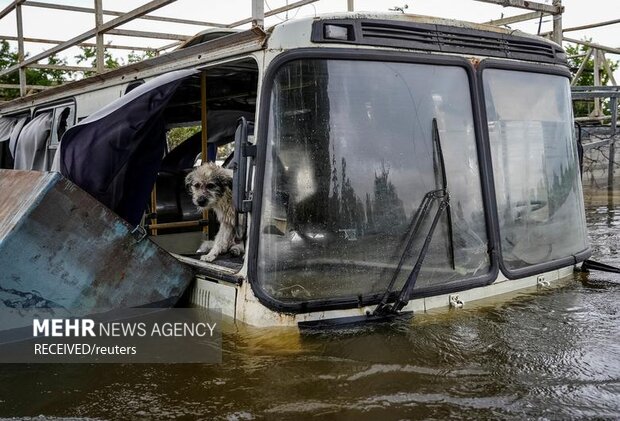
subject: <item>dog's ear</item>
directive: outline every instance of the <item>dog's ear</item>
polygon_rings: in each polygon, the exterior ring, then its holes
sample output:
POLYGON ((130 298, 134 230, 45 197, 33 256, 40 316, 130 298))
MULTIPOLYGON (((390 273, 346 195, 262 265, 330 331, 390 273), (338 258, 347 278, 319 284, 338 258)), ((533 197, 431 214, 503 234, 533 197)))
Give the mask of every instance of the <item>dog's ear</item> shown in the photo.
POLYGON ((233 178, 229 176, 226 174, 222 177, 221 178, 223 186, 226 187, 232 191, 233 189, 233 178))
POLYGON ((185 178, 185 189, 191 192, 191 187, 194 181, 194 171, 191 171, 185 178))

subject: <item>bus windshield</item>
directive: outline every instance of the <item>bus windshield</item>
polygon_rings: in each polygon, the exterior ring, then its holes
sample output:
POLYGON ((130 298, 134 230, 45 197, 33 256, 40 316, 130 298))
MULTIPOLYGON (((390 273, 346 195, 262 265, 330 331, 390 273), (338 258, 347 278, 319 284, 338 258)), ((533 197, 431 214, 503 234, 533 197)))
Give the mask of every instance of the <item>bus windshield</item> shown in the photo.
MULTIPOLYGON (((461 66, 346 60, 300 59, 287 62, 277 71, 271 92, 261 221, 258 248, 257 283, 265 294, 282 305, 339 299, 370 299, 383 293, 399 265, 410 222, 428 192, 441 188, 433 148, 433 119, 441 138, 450 202, 449 212, 444 213, 434 232, 415 291, 451 285, 488 274, 490 266, 486 222, 482 197, 469 79, 466 70, 461 66)), ((418 238, 401 267, 395 286, 399 290, 412 269, 424 238, 418 238)))

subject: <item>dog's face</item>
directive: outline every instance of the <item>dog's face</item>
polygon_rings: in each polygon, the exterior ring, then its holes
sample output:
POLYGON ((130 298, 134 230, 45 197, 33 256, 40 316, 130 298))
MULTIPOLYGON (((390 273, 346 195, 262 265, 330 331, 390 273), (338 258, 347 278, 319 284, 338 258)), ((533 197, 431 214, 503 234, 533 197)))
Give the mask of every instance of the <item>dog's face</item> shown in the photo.
POLYGON ((231 196, 226 191, 232 191, 232 176, 229 170, 219 167, 213 163, 207 163, 196 168, 188 174, 185 180, 186 186, 192 197, 193 203, 202 210, 214 207, 222 198, 231 196))

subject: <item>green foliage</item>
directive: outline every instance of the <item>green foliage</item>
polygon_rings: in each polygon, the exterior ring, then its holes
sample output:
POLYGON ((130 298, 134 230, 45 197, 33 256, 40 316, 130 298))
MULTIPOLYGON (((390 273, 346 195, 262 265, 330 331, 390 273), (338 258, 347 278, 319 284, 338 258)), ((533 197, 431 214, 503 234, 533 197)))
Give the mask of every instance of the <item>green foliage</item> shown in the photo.
MULTIPOLYGON (((154 50, 149 50, 145 52, 138 53, 133 50, 129 53, 126 60, 122 58, 114 58, 106 47, 104 51, 104 69, 114 69, 133 63, 134 63, 157 56, 157 52, 154 50)), ((81 53, 75 56, 77 64, 84 63, 94 68, 97 66, 96 51, 96 47, 80 47, 81 53)), ((96 73, 94 72, 85 72, 85 76, 90 76, 96 73)))
MULTIPOLYGON (((76 72, 54 69, 36 69, 26 68, 26 80, 28 85, 51 86, 61 84, 73 78, 76 72)), ((154 50, 138 53, 131 51, 126 58, 114 58, 106 48, 104 55, 104 67, 107 69, 114 69, 124 65, 141 61, 156 56, 157 52, 154 50)), ((16 49, 11 48, 9 42, 5 40, 0 40, 0 70, 8 68, 18 63, 18 53, 16 49)), ((85 64, 95 68, 96 65, 96 47, 80 47, 81 53, 75 56, 75 61, 79 64, 85 64)), ((19 89, 0 89, 0 99, 5 101, 17 98, 20 94, 19 89)), ((0 83, 18 85, 19 83, 19 73, 16 71, 0 77, 0 83)), ((67 59, 52 54, 47 60, 47 64, 54 65, 68 65, 67 59)), ((85 78, 96 73, 94 72, 84 72, 85 78)))
MULTIPOLYGON (((574 76, 584 61, 586 53, 589 47, 577 44, 568 44, 565 48, 568 57, 568 61, 571 72, 574 76)), ((594 86, 594 60, 592 54, 586 63, 583 71, 577 81, 576 86, 594 86)), ((594 108, 593 101, 574 101, 574 111, 575 117, 584 117, 589 115, 594 108)), ((606 85, 611 79, 603 67, 600 73, 600 78, 602 85, 606 85)), ((613 72, 618 69, 619 65, 618 61, 607 59, 610 68, 613 72)), ((609 105, 608 101, 602 101, 603 112, 610 115, 609 105)))
MULTIPOLYGON (((166 138, 169 152, 191 137, 192 136, 201 131, 201 126, 189 126, 185 127, 178 127, 170 129, 166 134, 166 138)), ((234 142, 231 142, 217 147, 216 161, 224 161, 234 151, 234 142)))
MULTIPOLYGON (((73 73, 60 70, 42 69, 26 69, 26 79, 28 85, 52 86, 62 83, 68 79, 73 73)), ((18 63, 18 54, 16 50, 11 49, 10 45, 5 39, 0 42, 0 69, 4 69, 12 66, 18 63)), ((0 89, 0 99, 5 100, 9 100, 19 97, 19 89, 0 89)), ((10 74, 0 77, 0 83, 5 84, 19 84, 19 75, 17 71, 10 74)), ((53 55, 48 58, 48 64, 55 65, 67 65, 67 60, 56 55, 53 55)))
MULTIPOLYGON (((572 73, 575 74, 585 59, 585 55, 588 49, 586 45, 568 44, 565 49, 568 57, 569 57, 568 62, 572 73)), ((577 86, 590 86, 594 85, 594 64, 593 55, 591 55, 587 62, 583 72, 576 83, 577 86)), ((605 70, 600 73, 602 85, 606 85, 610 79, 605 70)), ((612 72, 618 69, 619 63, 620 62, 607 59, 607 62, 611 68, 612 72)))
MULTIPOLYGON (((96 47, 84 47, 80 47, 81 53, 75 56, 73 56, 78 64, 84 64, 94 68, 97 66, 96 47)), ((104 49, 104 68, 109 69, 114 69, 120 67, 121 65, 117 59, 113 58, 111 54, 108 49, 104 49)), ((91 76, 96 73, 94 72, 84 72, 85 77, 91 76)))
MULTIPOLYGON (((149 50, 142 52, 138 53, 133 50, 128 54, 127 60, 127 64, 135 63, 138 62, 155 57, 158 55, 157 51, 155 50, 149 50)), ((122 58, 120 62, 123 62, 122 58)))
POLYGON ((170 151, 176 147, 184 141, 193 135, 201 131, 201 126, 190 126, 188 127, 178 127, 170 129, 166 134, 166 138, 168 146, 168 150, 170 151))

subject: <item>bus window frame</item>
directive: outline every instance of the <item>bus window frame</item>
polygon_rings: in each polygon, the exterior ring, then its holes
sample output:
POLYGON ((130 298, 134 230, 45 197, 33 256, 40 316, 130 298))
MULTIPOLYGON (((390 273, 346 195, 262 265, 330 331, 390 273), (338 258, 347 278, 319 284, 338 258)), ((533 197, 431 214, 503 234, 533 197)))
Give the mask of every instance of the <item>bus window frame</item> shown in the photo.
POLYGON ((50 150, 54 150, 58 149, 60 143, 60 139, 54 140, 54 133, 56 133, 58 128, 58 119, 57 119, 59 110, 65 107, 73 107, 73 121, 71 125, 67 127, 67 129, 76 124, 77 105, 75 100, 75 98, 67 99, 40 106, 34 109, 31 117, 34 118, 42 113, 48 112, 52 111, 52 125, 47 148, 50 150))
POLYGON ((294 313, 301 313, 311 311, 345 309, 378 304, 380 300, 380 295, 353 297, 344 299, 303 301, 292 303, 285 303, 270 296, 261 286, 258 281, 258 256, 260 233, 260 219, 262 215, 262 201, 267 151, 268 121, 270 112, 272 90, 276 75, 282 66, 293 60, 308 59, 376 61, 461 67, 465 70, 468 80, 480 176, 481 192, 489 250, 489 270, 486 274, 447 285, 440 285, 416 290, 415 298, 430 297, 438 294, 461 291, 490 284, 495 281, 499 272, 498 258, 495 252, 499 240, 497 226, 494 190, 489 190, 492 185, 492 170, 489 165, 491 154, 483 133, 481 114, 481 90, 474 66, 467 58, 459 56, 436 55, 369 50, 310 48, 303 48, 279 54, 269 65, 263 79, 260 95, 258 123, 256 134, 257 154, 253 193, 252 214, 252 222, 249 233, 248 250, 248 280, 257 299, 269 309, 294 313))
MULTIPOLYGON (((494 69, 560 76, 567 78, 570 82, 571 76, 569 69, 547 64, 536 64, 516 62, 509 62, 497 59, 486 59, 481 61, 477 71, 477 75, 481 107, 480 112, 480 116, 483 127, 485 128, 482 133, 484 137, 484 142, 490 150, 490 136, 488 130, 488 118, 485 105, 483 78, 484 70, 489 69, 494 69)), ((515 280, 562 268, 571 265, 575 265, 591 257, 592 251, 590 246, 583 250, 570 256, 541 263, 518 269, 508 269, 502 254, 501 243, 498 238, 496 245, 496 250, 500 271, 510 280, 515 280)), ((495 192, 495 182, 491 158, 489 155, 489 168, 491 181, 493 211, 494 215, 498 214, 495 192)), ((492 230, 499 235, 500 232, 499 221, 497 217, 495 219, 496 226, 492 230)))

